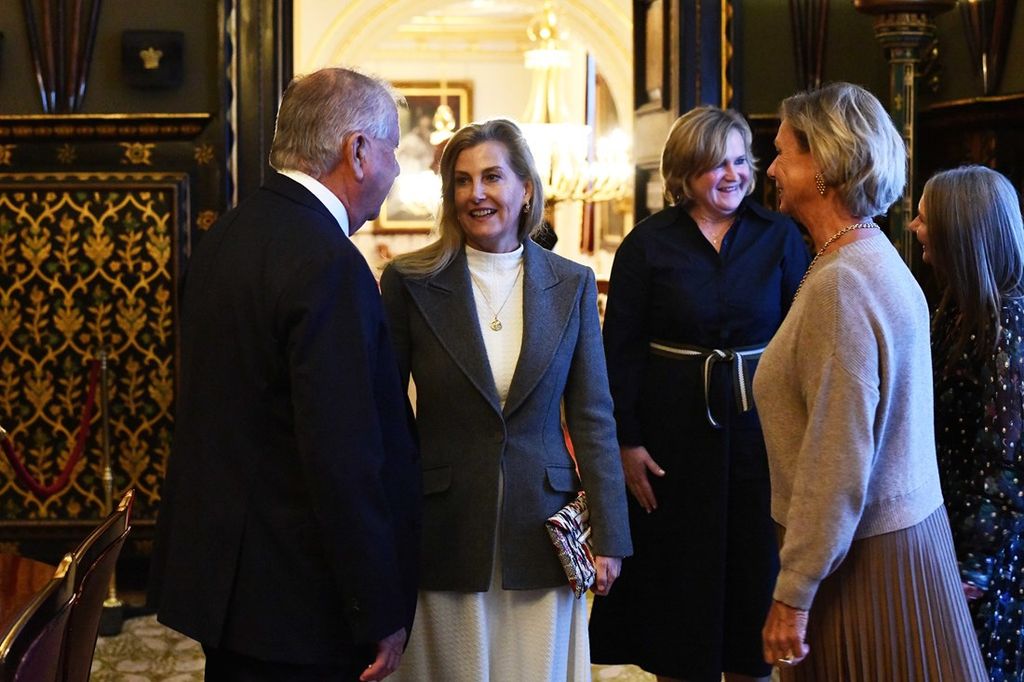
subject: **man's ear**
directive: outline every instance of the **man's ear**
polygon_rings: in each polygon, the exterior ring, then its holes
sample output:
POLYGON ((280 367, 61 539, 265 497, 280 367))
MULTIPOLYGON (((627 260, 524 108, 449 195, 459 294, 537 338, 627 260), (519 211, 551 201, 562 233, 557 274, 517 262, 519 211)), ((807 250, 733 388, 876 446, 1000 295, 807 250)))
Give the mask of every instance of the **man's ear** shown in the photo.
POLYGON ((364 134, 360 132, 355 132, 348 135, 343 139, 342 146, 342 162, 351 169, 351 173, 357 180, 361 180, 365 174, 366 170, 365 166, 368 156, 368 140, 364 134))

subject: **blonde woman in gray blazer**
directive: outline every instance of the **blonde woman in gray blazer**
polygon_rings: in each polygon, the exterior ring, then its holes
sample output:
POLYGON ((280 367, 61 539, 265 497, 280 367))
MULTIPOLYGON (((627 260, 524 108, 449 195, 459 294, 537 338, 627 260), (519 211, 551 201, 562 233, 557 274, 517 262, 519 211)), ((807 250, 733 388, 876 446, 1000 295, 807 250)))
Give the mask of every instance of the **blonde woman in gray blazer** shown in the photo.
POLYGON ((395 261, 383 274, 382 291, 403 379, 415 381, 424 488, 419 610, 398 680, 590 680, 585 600, 576 600, 543 525, 545 520, 585 489, 589 499, 597 574, 595 593, 606 594, 620 571, 621 558, 631 553, 623 480, 600 335, 594 276, 587 268, 546 251, 527 238, 543 219, 542 186, 527 145, 515 124, 499 119, 463 127, 449 142, 441 158, 442 194, 439 241, 395 261), (562 406, 576 460, 567 446, 561 422, 562 406))

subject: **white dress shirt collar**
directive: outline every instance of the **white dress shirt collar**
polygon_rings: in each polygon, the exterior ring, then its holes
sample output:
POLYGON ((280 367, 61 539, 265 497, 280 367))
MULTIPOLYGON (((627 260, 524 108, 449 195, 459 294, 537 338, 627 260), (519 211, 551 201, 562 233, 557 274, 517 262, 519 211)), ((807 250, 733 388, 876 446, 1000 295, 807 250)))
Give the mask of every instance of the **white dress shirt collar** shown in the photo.
POLYGON ((311 192, 335 218, 345 235, 350 237, 349 228, 349 218, 345 207, 338 197, 319 181, 306 173, 293 169, 285 169, 278 172, 282 175, 289 178, 300 184, 311 192))

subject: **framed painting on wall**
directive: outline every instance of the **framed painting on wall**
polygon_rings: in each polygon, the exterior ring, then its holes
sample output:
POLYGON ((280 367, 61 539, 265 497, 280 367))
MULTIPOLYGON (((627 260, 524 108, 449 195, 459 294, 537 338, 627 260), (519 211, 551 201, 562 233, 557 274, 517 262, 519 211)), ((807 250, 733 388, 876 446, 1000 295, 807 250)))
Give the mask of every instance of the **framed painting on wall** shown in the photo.
POLYGON ((594 206, 594 224, 595 244, 596 248, 612 251, 616 251, 622 240, 633 227, 633 202, 631 196, 624 199, 602 202, 594 206))
POLYGON ((634 25, 634 77, 636 85, 634 89, 634 105, 636 109, 644 108, 648 110, 668 109, 672 101, 671 57, 673 21, 671 4, 662 0, 642 0, 633 6, 636 18, 634 25))
POLYGON ((471 120, 472 86, 466 82, 394 82, 394 86, 406 99, 408 107, 399 111, 401 138, 397 151, 400 173, 382 207, 374 231, 378 233, 428 232, 434 226, 434 218, 440 202, 441 179, 438 173, 441 152, 446 142, 457 129, 471 120))

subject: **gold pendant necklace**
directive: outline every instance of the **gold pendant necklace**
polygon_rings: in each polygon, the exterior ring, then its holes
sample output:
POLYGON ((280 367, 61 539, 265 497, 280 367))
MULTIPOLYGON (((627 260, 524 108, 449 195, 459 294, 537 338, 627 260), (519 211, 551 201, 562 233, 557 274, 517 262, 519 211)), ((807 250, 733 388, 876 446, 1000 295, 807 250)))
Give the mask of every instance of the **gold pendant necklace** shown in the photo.
POLYGON ((691 217, 707 240, 717 249, 723 237, 735 221, 735 214, 721 219, 706 218, 699 215, 695 215, 691 214, 691 217), (715 230, 714 228, 724 223, 726 227, 715 230), (712 230, 711 236, 704 229, 712 230))
POLYGON ((507 303, 516 287, 519 277, 523 270, 523 266, 521 262, 511 286, 500 307, 495 310, 483 288, 471 270, 470 275, 472 281, 477 290, 482 296, 487 307, 492 312, 492 319, 488 326, 496 332, 502 331, 503 325, 499 318, 500 314, 507 303))
POLYGON ((872 222, 857 223, 846 226, 831 236, 826 241, 813 258, 801 279, 794 294, 793 301, 795 302, 796 298, 816 263, 825 252, 829 246, 844 235, 854 230, 877 228, 878 226, 872 222))

